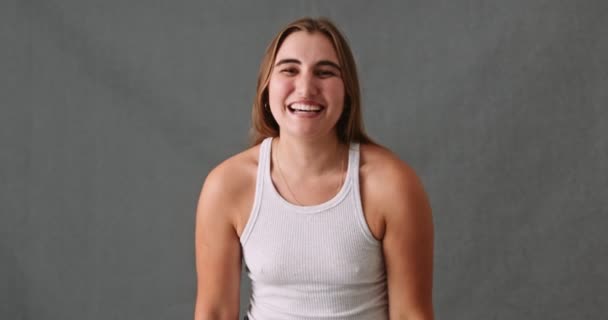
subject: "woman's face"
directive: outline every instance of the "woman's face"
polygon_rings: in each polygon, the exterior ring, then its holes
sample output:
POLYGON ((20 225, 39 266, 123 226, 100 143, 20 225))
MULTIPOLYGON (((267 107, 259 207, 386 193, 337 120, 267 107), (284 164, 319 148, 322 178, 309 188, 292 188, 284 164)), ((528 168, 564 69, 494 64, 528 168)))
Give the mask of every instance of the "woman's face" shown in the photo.
POLYGON ((344 108, 344 102, 345 90, 337 55, 330 40, 323 34, 298 31, 289 35, 284 41, 278 51, 275 59, 268 87, 269 102, 272 113, 280 127, 281 135, 286 134, 302 137, 320 137, 335 133, 335 126, 344 108))

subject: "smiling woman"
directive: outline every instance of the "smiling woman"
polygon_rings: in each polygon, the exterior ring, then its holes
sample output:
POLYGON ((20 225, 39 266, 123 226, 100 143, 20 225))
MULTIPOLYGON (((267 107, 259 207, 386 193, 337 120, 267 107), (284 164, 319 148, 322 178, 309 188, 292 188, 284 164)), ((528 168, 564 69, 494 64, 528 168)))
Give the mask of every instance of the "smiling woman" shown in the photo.
POLYGON ((353 56, 343 36, 331 22, 325 19, 304 18, 293 22, 278 33, 266 51, 260 70, 252 117, 252 147, 224 161, 210 172, 204 183, 198 203, 196 229, 197 294, 195 319, 234 319, 238 318, 241 258, 245 261, 252 286, 248 319, 433 319, 432 294, 433 230, 430 205, 419 179, 411 168, 390 151, 373 142, 363 130, 358 79, 353 56))

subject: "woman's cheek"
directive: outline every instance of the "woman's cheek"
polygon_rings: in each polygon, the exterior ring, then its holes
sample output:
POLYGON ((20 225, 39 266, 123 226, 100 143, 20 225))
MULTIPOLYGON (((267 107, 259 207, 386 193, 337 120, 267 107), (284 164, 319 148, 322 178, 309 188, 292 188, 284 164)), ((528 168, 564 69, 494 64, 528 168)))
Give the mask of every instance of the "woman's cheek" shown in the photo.
POLYGON ((273 100, 278 103, 282 103, 286 99, 289 94, 291 86, 288 81, 275 80, 270 82, 269 86, 269 90, 270 100, 273 100))

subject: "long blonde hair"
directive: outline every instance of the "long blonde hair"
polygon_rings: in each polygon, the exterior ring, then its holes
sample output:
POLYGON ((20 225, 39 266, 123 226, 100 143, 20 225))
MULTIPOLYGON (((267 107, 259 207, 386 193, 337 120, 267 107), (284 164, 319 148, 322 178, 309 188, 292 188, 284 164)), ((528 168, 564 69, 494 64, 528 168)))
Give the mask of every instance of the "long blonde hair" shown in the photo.
POLYGON ((332 43, 338 58, 345 90, 344 109, 336 125, 338 139, 342 143, 348 145, 353 141, 364 143, 374 143, 370 137, 365 133, 362 117, 360 89, 355 62, 350 48, 344 36, 332 22, 325 18, 316 19, 305 17, 292 22, 283 28, 274 38, 266 50, 259 70, 257 82, 257 90, 252 109, 252 125, 250 136, 252 146, 260 143, 264 138, 279 136, 279 126, 269 109, 265 107, 268 103, 268 86, 277 52, 285 39, 292 33, 299 31, 305 31, 309 33, 317 32, 326 36, 332 43))

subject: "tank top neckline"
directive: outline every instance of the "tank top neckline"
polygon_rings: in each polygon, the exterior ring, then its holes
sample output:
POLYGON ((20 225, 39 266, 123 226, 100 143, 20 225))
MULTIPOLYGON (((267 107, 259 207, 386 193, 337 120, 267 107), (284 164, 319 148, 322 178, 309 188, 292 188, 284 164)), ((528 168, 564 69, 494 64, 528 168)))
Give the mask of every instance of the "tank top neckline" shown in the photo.
POLYGON ((263 147, 261 151, 265 152, 264 174, 264 178, 267 182, 268 188, 274 197, 275 197, 285 206, 299 213, 320 213, 341 203, 348 194, 352 186, 353 176, 355 173, 354 166, 355 166, 358 154, 358 143, 351 143, 348 154, 347 171, 339 191, 331 198, 323 203, 312 205, 307 205, 303 206, 292 203, 285 199, 277 190, 272 180, 270 171, 272 155, 272 143, 273 137, 268 137, 263 142, 263 147))

